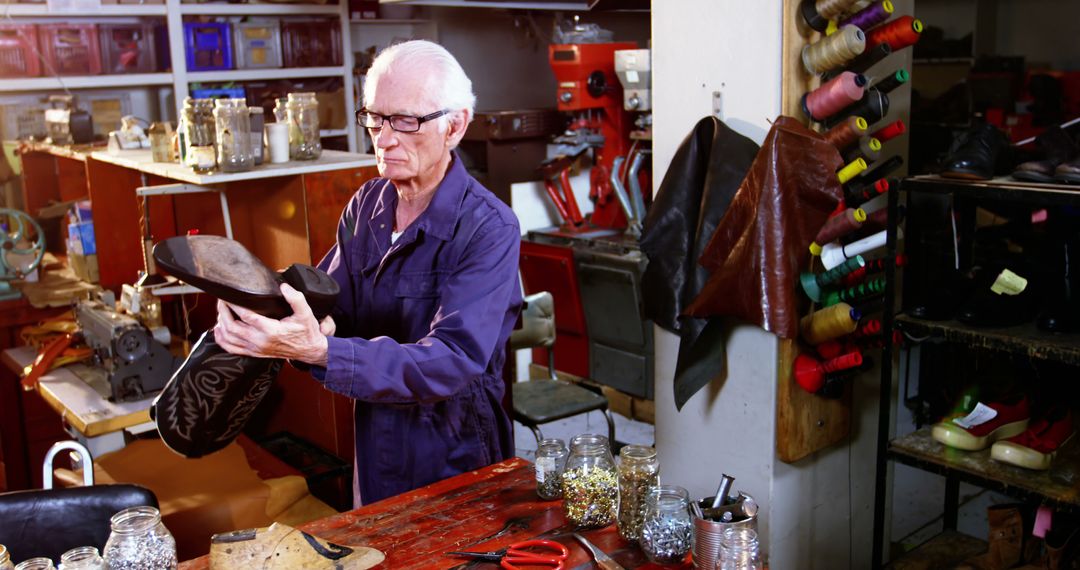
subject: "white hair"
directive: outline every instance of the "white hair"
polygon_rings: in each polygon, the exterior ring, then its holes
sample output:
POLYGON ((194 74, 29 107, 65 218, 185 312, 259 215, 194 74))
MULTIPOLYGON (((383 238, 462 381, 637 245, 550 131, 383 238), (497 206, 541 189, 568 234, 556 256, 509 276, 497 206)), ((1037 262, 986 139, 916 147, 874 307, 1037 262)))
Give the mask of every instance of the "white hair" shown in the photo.
POLYGON ((424 73, 433 74, 430 84, 436 91, 432 94, 438 106, 454 111, 466 110, 469 121, 473 118, 476 98, 472 88, 472 83, 455 57, 441 45, 425 40, 413 40, 394 45, 384 49, 377 55, 366 75, 366 87, 364 97, 365 106, 370 105, 371 97, 381 76, 390 72, 412 74, 424 73))

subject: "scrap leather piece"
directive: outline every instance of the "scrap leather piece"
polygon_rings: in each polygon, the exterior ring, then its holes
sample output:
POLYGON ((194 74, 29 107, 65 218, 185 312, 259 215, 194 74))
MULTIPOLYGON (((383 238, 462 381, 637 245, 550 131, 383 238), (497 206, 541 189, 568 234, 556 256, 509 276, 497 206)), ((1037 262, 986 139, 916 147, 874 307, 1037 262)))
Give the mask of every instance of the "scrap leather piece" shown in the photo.
POLYGON ((772 126, 749 171, 699 261, 711 274, 703 289, 686 310, 686 314, 695 317, 735 316, 784 338, 795 338, 798 333, 799 318, 798 275, 807 268, 811 258, 808 248, 816 234, 844 196, 836 171, 844 165, 840 154, 832 145, 793 118, 781 116, 772 126))

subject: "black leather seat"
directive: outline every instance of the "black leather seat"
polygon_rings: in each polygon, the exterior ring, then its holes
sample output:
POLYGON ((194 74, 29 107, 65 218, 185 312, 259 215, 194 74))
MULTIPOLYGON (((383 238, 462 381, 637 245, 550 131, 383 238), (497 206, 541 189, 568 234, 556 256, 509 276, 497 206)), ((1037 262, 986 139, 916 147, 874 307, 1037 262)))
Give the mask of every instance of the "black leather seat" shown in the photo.
POLYGON ((119 511, 136 506, 158 506, 157 498, 151 491, 141 486, 126 484, 116 484, 41 490, 17 491, 0 494, 0 543, 6 546, 13 562, 41 556, 49 558, 58 563, 62 554, 75 547, 93 546, 102 551, 111 531, 110 518, 119 511))

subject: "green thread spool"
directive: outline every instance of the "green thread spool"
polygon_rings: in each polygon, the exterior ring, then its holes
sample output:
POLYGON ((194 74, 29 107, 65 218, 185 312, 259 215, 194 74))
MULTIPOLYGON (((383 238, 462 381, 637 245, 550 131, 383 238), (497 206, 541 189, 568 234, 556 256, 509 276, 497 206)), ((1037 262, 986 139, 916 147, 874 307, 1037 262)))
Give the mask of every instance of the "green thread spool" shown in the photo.
POLYGON ((825 307, 835 305, 841 302, 849 303, 857 301, 883 293, 885 286, 885 280, 883 276, 880 276, 860 284, 844 289, 837 291, 831 291, 826 293, 822 302, 825 307))

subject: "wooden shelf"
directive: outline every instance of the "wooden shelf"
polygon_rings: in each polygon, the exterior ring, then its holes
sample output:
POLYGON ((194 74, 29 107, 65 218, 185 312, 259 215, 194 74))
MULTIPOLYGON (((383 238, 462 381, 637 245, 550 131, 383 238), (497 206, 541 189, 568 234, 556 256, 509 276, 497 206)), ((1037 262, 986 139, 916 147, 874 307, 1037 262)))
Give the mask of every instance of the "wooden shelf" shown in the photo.
POLYGON ((104 5, 92 10, 77 10, 51 11, 47 4, 0 4, 0 14, 16 17, 96 17, 109 16, 113 17, 136 16, 156 16, 165 17, 167 7, 163 4, 152 5, 150 4, 104 5))
POLYGON ((1072 365, 1080 365, 1080 334, 1057 334, 1041 331, 1032 323, 1004 328, 992 328, 976 327, 955 321, 928 321, 901 314, 896 317, 897 324, 902 331, 916 337, 927 335, 942 338, 947 341, 962 343, 972 347, 1006 352, 1024 355, 1034 359, 1058 361, 1072 365))
POLYGON ((336 16, 340 14, 341 7, 336 4, 284 4, 268 3, 264 4, 198 3, 189 4, 185 3, 180 5, 180 12, 184 15, 332 15, 336 16))
POLYGON ((104 88, 172 85, 174 76, 170 73, 149 73, 145 74, 130 74, 85 76, 43 77, 0 80, 0 92, 59 90, 66 88, 72 89, 93 88, 104 88))
POLYGON ((316 67, 230 70, 191 72, 187 74, 188 81, 193 83, 198 82, 260 81, 266 80, 329 77, 342 76, 345 72, 341 66, 335 67, 316 67))
MULTIPOLYGON (((953 476, 970 483, 1024 500, 1035 499, 1063 510, 1080 512, 1080 486, 1070 484, 1064 476, 1052 467, 1047 472, 1024 469, 990 459, 990 449, 974 452, 951 449, 932 439, 930 428, 924 428, 910 434, 897 438, 890 442, 889 453, 894 460, 925 470, 944 475, 953 476)), ((1077 458, 1071 455, 1067 457, 1058 456, 1055 461, 1055 466, 1074 466, 1077 458)), ((1066 447, 1064 453, 1070 452, 1070 447, 1066 447)))
POLYGON ((980 554, 988 549, 988 542, 954 531, 946 530, 919 546, 887 564, 884 568, 888 570, 923 570, 929 568, 952 568, 967 559, 980 554))
POLYGON ((1018 181, 1008 177, 1000 177, 984 181, 970 181, 958 179, 952 179, 934 175, 926 175, 903 179, 901 186, 902 190, 957 195, 974 198, 1019 201, 1035 204, 1050 205, 1080 205, 1080 185, 1071 185, 1055 183, 1038 183, 1018 181))
POLYGON ((426 25, 432 22, 432 20, 420 19, 350 19, 350 24, 373 25, 426 25))

